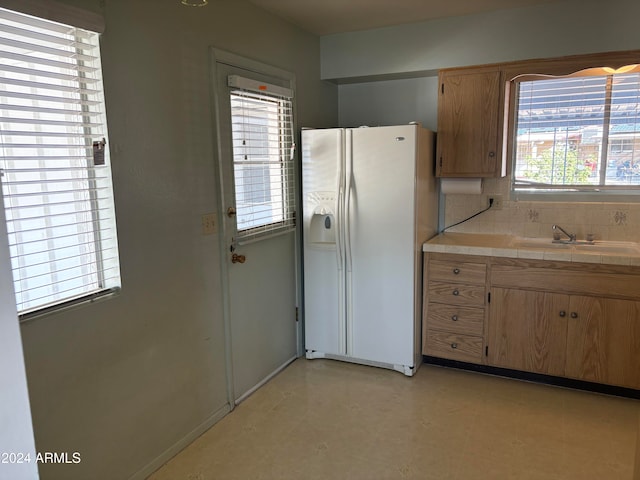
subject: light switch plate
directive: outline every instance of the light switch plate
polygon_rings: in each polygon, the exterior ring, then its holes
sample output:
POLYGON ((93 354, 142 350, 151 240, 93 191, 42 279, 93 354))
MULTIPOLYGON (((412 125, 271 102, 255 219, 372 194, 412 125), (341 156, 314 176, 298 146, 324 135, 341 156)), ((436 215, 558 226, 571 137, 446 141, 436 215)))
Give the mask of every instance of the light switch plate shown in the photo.
POLYGON ((216 223, 216 213, 211 213, 202 215, 202 235, 212 235, 217 232, 216 223))

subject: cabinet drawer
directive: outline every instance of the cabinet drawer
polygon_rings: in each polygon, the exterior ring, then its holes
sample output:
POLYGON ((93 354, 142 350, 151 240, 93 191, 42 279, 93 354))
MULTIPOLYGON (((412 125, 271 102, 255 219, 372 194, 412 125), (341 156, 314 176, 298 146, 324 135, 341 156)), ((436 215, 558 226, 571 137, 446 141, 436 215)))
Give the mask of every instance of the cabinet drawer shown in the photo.
POLYGON ((485 285, 465 285, 454 283, 450 283, 434 281, 429 281, 428 286, 427 301, 447 304, 458 305, 483 306, 485 301, 485 285))
POLYGON ((483 335, 484 322, 485 308, 469 307, 465 307, 454 305, 447 305, 435 303, 429 303, 427 308, 427 329, 445 330, 454 333, 481 336, 483 335))
POLYGON ((568 294, 584 294, 611 297, 627 298, 634 300, 640 300, 640 275, 632 275, 616 273, 590 272, 583 270, 553 268, 533 267, 518 265, 497 265, 492 268, 492 285, 509 288, 518 288, 552 292, 560 292, 568 294))
POLYGON ((486 280, 486 264, 446 261, 430 260, 428 267, 429 280, 475 284, 480 284, 484 285, 486 280))
POLYGON ((482 346, 483 342, 481 337, 444 332, 432 330, 427 330, 426 338, 426 342, 423 353, 427 355, 444 358, 474 363, 481 363, 482 357, 482 346))

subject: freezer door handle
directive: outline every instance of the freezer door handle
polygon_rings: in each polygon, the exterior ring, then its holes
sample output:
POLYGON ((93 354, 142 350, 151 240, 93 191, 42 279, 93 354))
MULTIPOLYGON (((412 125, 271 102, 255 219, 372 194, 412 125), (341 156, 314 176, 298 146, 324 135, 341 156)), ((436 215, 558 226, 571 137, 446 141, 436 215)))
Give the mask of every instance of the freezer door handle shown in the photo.
POLYGON ((344 150, 343 146, 344 140, 344 135, 343 131, 339 131, 339 142, 337 142, 337 149, 336 156, 338 160, 338 165, 337 186, 336 190, 338 194, 336 209, 337 221, 335 224, 336 232, 336 256, 339 271, 343 270, 344 266, 343 252, 344 248, 343 242, 344 216, 344 150))
POLYGON ((346 255, 347 271, 352 272, 351 232, 351 221, 350 214, 353 177, 353 137, 351 131, 347 131, 347 140, 346 144, 347 148, 346 156, 347 160, 346 183, 345 215, 344 226, 345 224, 345 245, 346 255))

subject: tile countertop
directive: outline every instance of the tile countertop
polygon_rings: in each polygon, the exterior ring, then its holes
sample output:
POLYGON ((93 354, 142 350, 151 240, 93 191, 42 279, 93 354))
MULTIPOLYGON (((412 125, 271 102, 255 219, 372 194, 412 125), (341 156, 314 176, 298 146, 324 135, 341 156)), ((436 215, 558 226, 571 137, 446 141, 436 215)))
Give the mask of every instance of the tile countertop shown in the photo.
POLYGON ((552 244, 550 239, 533 238, 529 239, 509 235, 487 234, 452 233, 442 233, 423 244, 423 252, 450 253, 499 257, 575 262, 633 266, 640 266, 640 247, 636 244, 629 242, 612 242, 596 241, 594 245, 586 245, 552 244))

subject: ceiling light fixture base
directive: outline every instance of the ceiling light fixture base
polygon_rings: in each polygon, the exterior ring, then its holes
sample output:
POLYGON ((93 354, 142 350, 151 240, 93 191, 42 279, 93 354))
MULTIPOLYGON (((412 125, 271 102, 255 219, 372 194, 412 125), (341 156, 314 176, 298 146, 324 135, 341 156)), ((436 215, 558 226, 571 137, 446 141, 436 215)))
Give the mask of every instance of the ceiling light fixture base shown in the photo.
POLYGON ((208 0, 181 0, 181 4, 186 6, 193 7, 202 7, 207 5, 208 4, 208 0))

